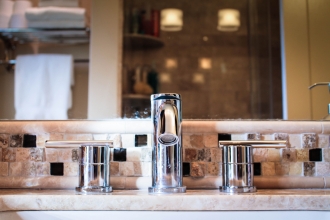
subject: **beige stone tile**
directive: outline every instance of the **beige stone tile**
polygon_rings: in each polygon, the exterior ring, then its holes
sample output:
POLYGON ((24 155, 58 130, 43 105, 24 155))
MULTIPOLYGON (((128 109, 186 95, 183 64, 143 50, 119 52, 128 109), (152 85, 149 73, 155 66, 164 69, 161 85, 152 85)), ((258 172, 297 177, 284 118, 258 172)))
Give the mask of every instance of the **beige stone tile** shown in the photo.
MULTIPOLYGON (((141 190, 146 191, 146 189, 152 185, 152 181, 151 177, 126 177, 125 180, 125 189, 141 190)), ((117 177, 116 177, 114 178, 119 178, 117 177)), ((118 188, 117 186, 116 188, 118 188)))
POLYGON ((72 155, 72 162, 79 162, 80 157, 79 154, 79 149, 72 149, 72 153, 71 151, 72 155))
POLYGON ((218 148, 219 145, 218 140, 218 134, 204 134, 204 143, 205 147, 212 148, 218 148))
POLYGON ((29 148, 17 148, 16 151, 16 162, 23 162, 30 161, 30 159, 31 149, 29 148))
POLYGON ((63 175, 66 176, 78 176, 78 167, 79 167, 78 163, 64 163, 63 165, 64 171, 63 175))
POLYGON ((231 140, 248 140, 248 134, 246 133, 242 133, 244 134, 231 134, 231 140))
POLYGON ((301 162, 291 162, 290 164, 290 168, 289 175, 296 175, 301 176, 303 173, 303 163, 301 162))
POLYGON ((134 170, 134 175, 137 176, 151 176, 151 163, 149 162, 133 162, 134 170))
POLYGON ((277 133, 275 134, 274 135, 274 140, 288 140, 289 139, 289 135, 286 133, 277 133))
POLYGON ((275 162, 262 162, 261 165, 261 169, 262 173, 260 173, 264 176, 274 176, 275 174, 275 162))
POLYGON ((140 161, 145 162, 150 162, 152 159, 152 148, 148 147, 146 148, 142 147, 144 148, 141 148, 141 156, 140 161))
POLYGON ((315 162, 316 177, 317 176, 330 176, 330 163, 328 162, 315 162))
POLYGON ((122 136, 119 134, 109 134, 108 137, 108 139, 113 141, 113 147, 116 148, 122 148, 122 136))
POLYGON ((122 147, 125 148, 134 148, 135 146, 135 134, 123 134, 121 135, 122 147))
POLYGON ((93 140, 93 135, 91 134, 77 134, 76 138, 78 138, 75 140, 93 140))
POLYGON ((206 148, 202 149, 198 149, 197 152, 197 159, 198 161, 211 162, 211 152, 209 148, 206 148))
POLYGON ((296 162, 297 160, 297 153, 296 149, 281 149, 282 153, 282 162, 296 162))
POLYGON ((49 136, 49 140, 65 140, 65 134, 63 133, 50 133, 49 136))
POLYGON ((40 148, 31 148, 30 153, 30 161, 41 162, 43 162, 45 157, 45 155, 44 150, 46 149, 40 148))
POLYGON ((46 148, 45 151, 45 161, 50 162, 58 162, 58 149, 48 148, 46 148))
POLYGON ((134 176, 134 167, 133 162, 120 162, 119 165, 119 170, 120 176, 134 176))
POLYGON ((330 146, 330 135, 328 134, 318 134, 318 148, 329 148, 330 146))
POLYGON ((217 176, 221 175, 222 171, 221 173, 221 164, 216 162, 211 162, 206 164, 207 166, 207 174, 205 175, 212 176, 217 176))
POLYGON ((94 138, 91 140, 108 140, 108 134, 92 134, 92 138, 94 138))
POLYGON ((259 133, 249 133, 248 136, 248 140, 261 140, 261 134, 259 133))
POLYGON ((268 140, 266 141, 271 140, 275 140, 275 134, 261 134, 261 140, 268 140))
POLYGON ((183 148, 191 148, 190 138, 190 134, 183 134, 182 137, 182 142, 183 148))
POLYGON ((297 161, 301 162, 305 162, 309 161, 309 149, 298 149, 296 150, 297 154, 297 161))
POLYGON ((316 148, 317 146, 317 138, 316 134, 312 133, 310 134, 302 134, 302 148, 316 148))
POLYGON ((7 162, 0 162, 0 176, 8 176, 9 174, 9 163, 7 162))
POLYGON ((21 134, 12 134, 11 136, 10 134, 10 139, 9 146, 15 148, 17 148, 22 147, 23 143, 23 135, 21 134))
POLYGON ((119 162, 110 162, 110 175, 113 176, 118 176, 119 174, 119 162))
POLYGON ((197 149, 193 148, 185 148, 184 150, 183 148, 184 154, 184 160, 182 161, 186 162, 190 162, 198 160, 197 159, 197 149))
POLYGON ((9 144, 9 136, 10 138, 9 134, 0 134, 0 148, 7 148, 9 144))
POLYGON ((50 134, 48 133, 40 133, 42 134, 38 134, 37 137, 37 147, 40 148, 45 148, 45 144, 46 140, 50 140, 50 134))
POLYGON ((218 148, 213 148, 215 149, 210 149, 211 153, 211 162, 222 162, 222 150, 218 148))
POLYGON ((304 162, 303 167, 304 165, 304 176, 315 176, 315 162, 304 162))
POLYGON ((262 189, 309 189, 313 188, 316 189, 320 189, 324 188, 324 182, 323 178, 317 177, 313 177, 293 176, 258 176, 254 178, 254 182, 256 187, 262 189))
POLYGON ((130 162, 137 161, 139 162, 141 159, 141 148, 127 148, 126 155, 127 159, 126 157, 126 161, 130 162))
POLYGON ((36 176, 36 166, 35 162, 22 162, 22 176, 26 176, 31 177, 36 176))
POLYGON ((191 167, 190 174, 191 172, 191 177, 204 177, 205 175, 205 163, 203 162, 193 162, 191 163, 191 167))
POLYGON ((36 175, 39 176, 49 176, 50 174, 50 163, 46 162, 36 162, 36 175))
POLYGON ((283 163, 279 162, 275 162, 275 174, 281 176, 285 175, 289 175, 290 167, 290 163, 288 162, 283 163))
POLYGON ((16 148, 3 148, 2 151, 2 162, 15 162, 16 160, 16 148))
POLYGON ((198 135, 194 134, 190 136, 190 142, 192 147, 199 148, 203 148, 204 146, 203 135, 198 135))
POLYGON ((268 149, 262 148, 254 148, 253 151, 253 161, 256 162, 265 162, 267 159, 268 149))
POLYGON ((289 144, 291 148, 302 148, 301 134, 289 134, 288 141, 289 139, 289 144))
POLYGON ((72 162, 72 149, 63 149, 65 148, 58 150, 57 155, 58 153, 58 162, 72 162))
POLYGON ((10 163, 9 164, 9 176, 21 176, 23 171, 23 163, 21 162, 12 162, 10 163))
POLYGON ((268 149, 267 150, 267 161, 270 162, 277 162, 281 161, 281 158, 280 149, 276 149, 270 148, 268 149))
POLYGON ((78 139, 78 134, 66 133, 65 136, 65 140, 72 141, 74 141, 78 139))

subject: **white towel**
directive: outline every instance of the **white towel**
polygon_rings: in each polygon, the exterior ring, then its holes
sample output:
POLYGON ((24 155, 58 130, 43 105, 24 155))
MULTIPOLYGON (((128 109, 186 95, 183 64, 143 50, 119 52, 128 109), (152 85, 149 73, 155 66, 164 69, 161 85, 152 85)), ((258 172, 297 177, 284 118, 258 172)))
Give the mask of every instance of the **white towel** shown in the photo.
POLYGON ((79 1, 77 0, 39 0, 38 6, 41 7, 47 7, 51 6, 62 7, 79 7, 79 1))
POLYGON ((43 54, 37 55, 21 55, 16 58, 15 79, 15 108, 16 112, 15 119, 26 120, 40 120, 44 119, 53 120, 63 120, 68 119, 67 111, 72 105, 72 97, 71 86, 74 82, 73 73, 73 60, 71 55, 43 54))
POLYGON ((43 8, 30 8, 26 10, 25 14, 28 21, 34 21, 51 20, 72 21, 78 20, 80 21, 84 21, 85 19, 85 9, 83 8, 74 8, 54 7, 47 7, 43 8))
POLYGON ((85 21, 73 20, 69 21, 55 20, 41 20, 39 21, 28 21, 28 22, 27 26, 30 28, 43 28, 47 29, 58 28, 82 28, 86 27, 86 25, 85 21))

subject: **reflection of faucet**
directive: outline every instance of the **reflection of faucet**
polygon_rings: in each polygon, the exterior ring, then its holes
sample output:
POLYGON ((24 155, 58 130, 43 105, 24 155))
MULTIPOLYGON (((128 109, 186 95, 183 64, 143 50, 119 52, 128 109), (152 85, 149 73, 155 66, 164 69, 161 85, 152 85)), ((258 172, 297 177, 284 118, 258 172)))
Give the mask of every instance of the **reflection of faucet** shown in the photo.
MULTIPOLYGON (((320 83, 316 83, 310 86, 309 89, 311 89, 315 87, 320 85, 324 85, 328 86, 329 91, 330 93, 330 82, 318 82, 320 83)), ((328 115, 323 118, 325 120, 330 120, 330 102, 328 105, 328 115)))
POLYGON ((186 187, 182 185, 182 148, 181 125, 182 118, 181 115, 181 98, 179 94, 155 94, 151 96, 151 117, 153 121, 154 131, 153 129, 152 158, 152 187, 149 187, 149 193, 182 193, 186 192, 186 187))

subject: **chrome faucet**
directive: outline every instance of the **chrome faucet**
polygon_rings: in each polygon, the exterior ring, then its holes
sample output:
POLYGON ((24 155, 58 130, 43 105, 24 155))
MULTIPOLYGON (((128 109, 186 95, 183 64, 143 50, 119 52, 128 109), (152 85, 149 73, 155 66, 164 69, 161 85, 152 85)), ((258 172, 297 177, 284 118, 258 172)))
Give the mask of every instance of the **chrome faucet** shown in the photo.
POLYGON ((179 94, 155 94, 151 96, 151 117, 153 121, 152 155, 152 186, 148 188, 149 193, 182 193, 186 192, 186 187, 182 185, 182 147, 181 124, 182 119, 181 112, 181 98, 179 94))

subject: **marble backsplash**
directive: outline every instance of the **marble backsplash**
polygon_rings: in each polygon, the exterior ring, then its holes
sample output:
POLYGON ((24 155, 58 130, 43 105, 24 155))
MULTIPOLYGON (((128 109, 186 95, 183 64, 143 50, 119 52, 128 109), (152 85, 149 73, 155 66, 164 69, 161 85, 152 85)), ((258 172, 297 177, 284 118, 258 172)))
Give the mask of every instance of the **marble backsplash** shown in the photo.
MULTIPOLYGON (((111 152, 111 185, 116 189, 145 189, 151 185, 151 139, 152 125, 150 120, 110 120, 106 121, 0 121, 0 188, 74 188, 78 183, 78 166, 79 156, 76 148, 45 148, 45 140, 114 140, 114 147, 111 152)), ((252 121, 244 120, 210 121, 184 120, 182 140, 183 146, 183 166, 184 184, 188 188, 216 188, 221 185, 222 165, 222 158, 221 151, 218 146, 218 140, 288 140, 288 149, 274 149, 258 148, 253 151, 255 184, 259 188, 330 188, 330 122, 320 121, 252 121)))

